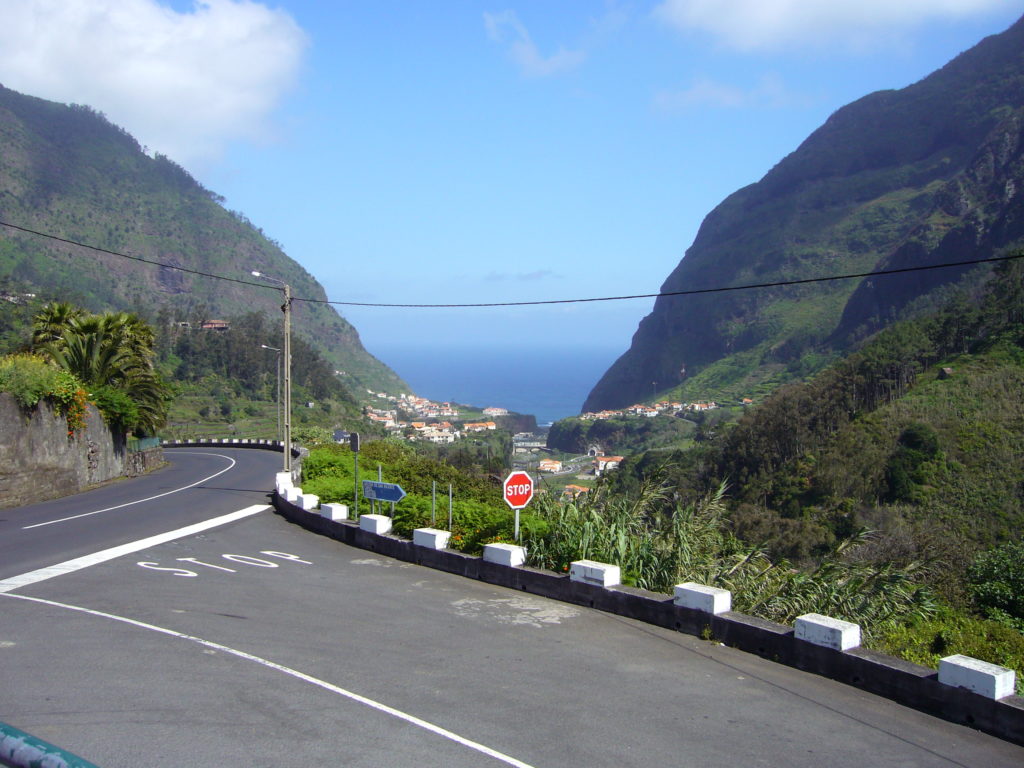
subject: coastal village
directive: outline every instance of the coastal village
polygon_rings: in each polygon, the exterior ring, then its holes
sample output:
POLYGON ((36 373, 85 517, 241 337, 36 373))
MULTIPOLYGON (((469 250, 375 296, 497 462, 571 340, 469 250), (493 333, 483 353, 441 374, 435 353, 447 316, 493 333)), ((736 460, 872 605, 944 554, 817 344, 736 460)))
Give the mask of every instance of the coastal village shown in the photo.
MULTIPOLYGON (((500 429, 498 419, 511 414, 506 408, 493 406, 480 409, 470 409, 448 402, 437 402, 410 394, 394 395, 367 389, 367 393, 383 403, 365 406, 364 414, 369 421, 384 428, 389 435, 412 442, 423 441, 438 444, 450 444, 475 434, 500 429), (464 420, 466 415, 475 420, 464 420)), ((540 475, 556 475, 577 474, 597 477, 619 466, 625 457, 598 455, 594 450, 587 456, 565 461, 553 458, 539 458, 534 465, 531 460, 540 452, 548 450, 542 434, 520 432, 513 435, 513 453, 523 464, 531 464, 540 475)), ((582 413, 578 418, 585 420, 638 417, 653 418, 660 416, 676 418, 688 413, 698 414, 720 408, 714 401, 687 403, 660 401, 652 405, 636 404, 624 409, 582 413)), ((564 495, 574 497, 589 491, 589 487, 570 483, 563 490, 564 495)), ((744 397, 741 405, 748 406, 754 401, 744 397)))

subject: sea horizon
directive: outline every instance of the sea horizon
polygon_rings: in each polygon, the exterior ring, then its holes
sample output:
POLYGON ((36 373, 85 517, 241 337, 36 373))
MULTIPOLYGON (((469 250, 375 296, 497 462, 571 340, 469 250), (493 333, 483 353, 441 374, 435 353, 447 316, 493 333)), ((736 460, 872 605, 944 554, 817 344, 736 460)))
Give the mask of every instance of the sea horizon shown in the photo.
POLYGON ((536 416, 538 425, 545 425, 580 413, 584 401, 598 380, 624 350, 573 345, 562 348, 526 346, 521 347, 453 346, 427 348, 405 345, 376 345, 370 352, 397 373, 412 389, 414 394, 431 400, 483 407, 502 407, 514 412, 536 416))

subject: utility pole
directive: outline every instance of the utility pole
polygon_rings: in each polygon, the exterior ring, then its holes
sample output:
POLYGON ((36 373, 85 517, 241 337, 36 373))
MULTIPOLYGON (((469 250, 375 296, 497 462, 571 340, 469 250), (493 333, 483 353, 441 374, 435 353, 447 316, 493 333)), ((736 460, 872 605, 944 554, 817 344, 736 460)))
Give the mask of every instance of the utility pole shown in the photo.
POLYGON ((278 284, 282 287, 284 295, 284 303, 281 308, 284 315, 284 341, 283 348, 284 394, 283 411, 284 433, 283 445, 284 451, 283 467, 284 471, 291 472, 292 467, 291 454, 291 344, 290 340, 291 330, 291 289, 289 284, 253 269, 252 275, 278 284))

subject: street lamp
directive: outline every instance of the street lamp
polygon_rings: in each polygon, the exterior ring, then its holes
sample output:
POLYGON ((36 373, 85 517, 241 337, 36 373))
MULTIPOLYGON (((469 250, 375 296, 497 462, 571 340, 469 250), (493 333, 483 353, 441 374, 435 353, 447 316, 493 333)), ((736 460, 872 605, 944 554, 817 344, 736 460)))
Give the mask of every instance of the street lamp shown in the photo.
POLYGON ((276 363, 277 385, 277 433, 278 439, 281 439, 282 417, 281 408, 282 404, 281 399, 281 350, 261 343, 261 348, 277 352, 276 363))
POLYGON ((284 394, 283 402, 284 436, 284 456, 283 467, 285 471, 291 472, 291 360, 290 341, 291 319, 291 289, 289 284, 254 270, 250 273, 255 277, 279 284, 282 288, 284 295, 284 302, 281 308, 284 315, 284 342, 283 346, 284 394))

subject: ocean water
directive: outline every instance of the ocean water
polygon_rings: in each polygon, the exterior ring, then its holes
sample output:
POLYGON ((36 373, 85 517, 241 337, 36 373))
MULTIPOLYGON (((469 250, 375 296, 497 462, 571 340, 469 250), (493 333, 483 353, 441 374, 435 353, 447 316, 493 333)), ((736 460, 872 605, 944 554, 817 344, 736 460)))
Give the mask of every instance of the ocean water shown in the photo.
POLYGON ((534 415, 540 425, 578 414, 589 392, 623 350, 571 347, 564 349, 540 348, 447 347, 431 348, 377 345, 369 351, 394 370, 406 381, 417 395, 436 401, 448 401, 484 407, 503 407, 515 412, 534 415))

